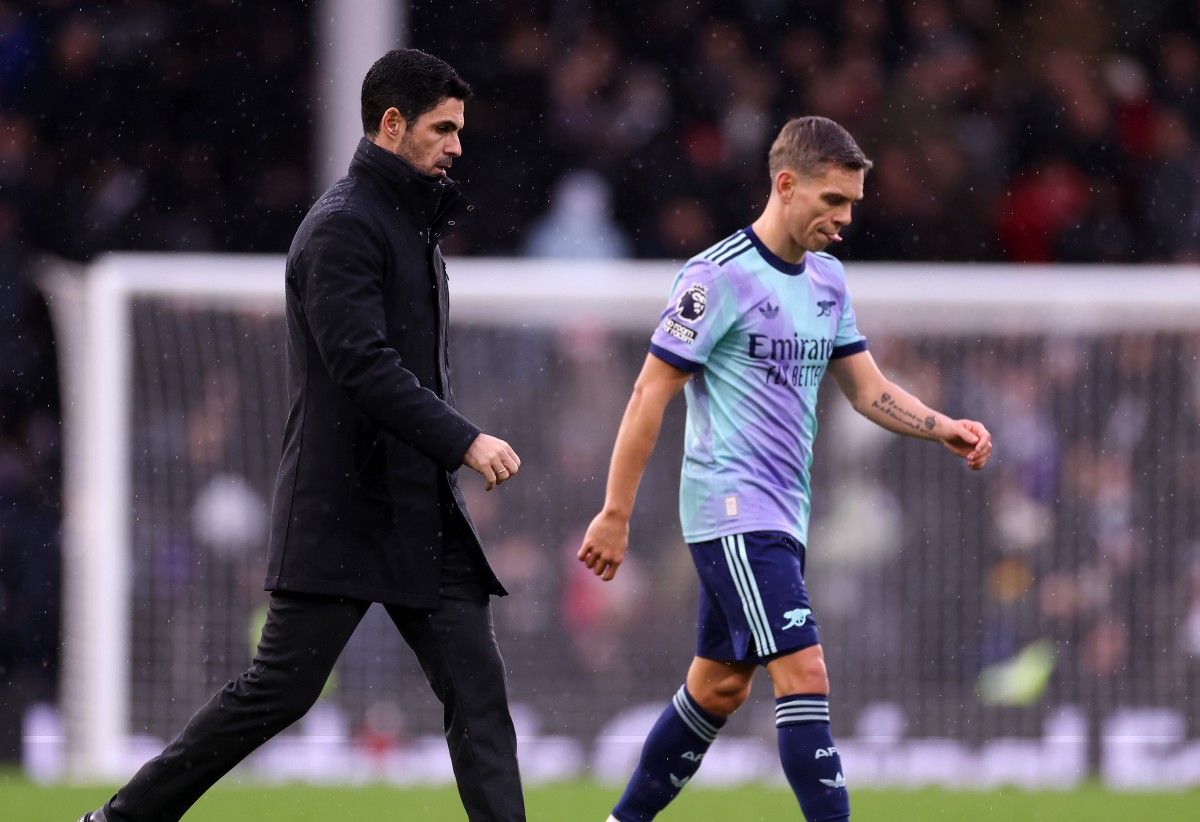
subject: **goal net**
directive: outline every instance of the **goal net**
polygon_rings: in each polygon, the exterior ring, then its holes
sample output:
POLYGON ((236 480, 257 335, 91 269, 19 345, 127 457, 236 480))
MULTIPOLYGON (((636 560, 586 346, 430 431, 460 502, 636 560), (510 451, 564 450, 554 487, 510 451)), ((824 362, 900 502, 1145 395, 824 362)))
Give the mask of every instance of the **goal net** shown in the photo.
MULTIPOLYGON (((808 581, 833 683, 835 736, 857 783, 1062 784, 1098 771, 1114 782, 1142 777, 1178 784, 1200 783, 1200 719, 1182 707, 1200 683, 1200 279, 1188 269, 855 265, 848 272, 860 326, 884 372, 940 410, 985 421, 998 443, 992 466, 976 475, 938 446, 893 436, 863 421, 827 385, 814 466, 808 581)), ((248 666, 268 596, 261 589, 269 502, 285 414, 282 258, 208 255, 111 255, 80 272, 52 265, 43 277, 58 330, 65 392, 66 480, 62 765, 72 777, 125 778, 221 686, 248 666)), ((488 495, 470 476, 460 478, 494 566, 513 594, 494 605, 528 780, 591 775, 624 780, 650 722, 680 683, 693 649, 695 582, 676 517, 684 403, 673 404, 638 498, 628 560, 614 584, 600 584, 573 559, 583 530, 601 503, 613 436, 676 267, 674 263, 450 259, 452 367, 456 396, 466 417, 512 443, 524 461, 521 478, 488 495)), ((411 655, 380 609, 371 609, 313 712, 250 759, 241 771, 259 778, 438 780, 449 778, 437 707, 411 655)), ((777 779, 770 686, 764 680, 712 751, 725 764, 702 769, 699 780, 777 779)))

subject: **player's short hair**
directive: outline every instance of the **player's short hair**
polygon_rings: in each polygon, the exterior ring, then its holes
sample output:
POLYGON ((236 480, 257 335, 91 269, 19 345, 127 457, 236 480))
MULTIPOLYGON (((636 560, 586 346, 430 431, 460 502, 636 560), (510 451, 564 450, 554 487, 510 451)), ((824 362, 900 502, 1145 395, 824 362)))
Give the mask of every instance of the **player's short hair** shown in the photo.
POLYGON ((471 88, 448 63, 438 58, 416 49, 396 49, 388 52, 375 62, 364 77, 361 94, 361 115, 365 136, 372 138, 377 135, 384 112, 394 106, 410 126, 422 115, 436 107, 440 102, 448 98, 467 100, 472 94, 471 88))
POLYGON ((769 170, 772 180, 782 170, 789 169, 798 175, 809 179, 821 176, 827 167, 831 165, 853 171, 870 169, 873 165, 853 138, 842 126, 830 119, 818 116, 806 116, 790 120, 784 125, 769 151, 769 170))

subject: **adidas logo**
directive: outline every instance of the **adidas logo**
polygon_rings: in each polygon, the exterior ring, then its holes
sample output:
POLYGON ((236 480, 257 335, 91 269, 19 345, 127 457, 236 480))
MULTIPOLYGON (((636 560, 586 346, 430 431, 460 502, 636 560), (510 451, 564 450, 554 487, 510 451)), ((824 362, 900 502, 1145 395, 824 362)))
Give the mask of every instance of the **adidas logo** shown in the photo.
POLYGON ((766 319, 774 319, 778 314, 780 309, 779 306, 773 306, 769 300, 764 305, 759 306, 759 310, 766 319))
POLYGON ((673 786, 678 789, 682 789, 690 780, 691 777, 685 777, 681 780, 673 774, 669 774, 670 780, 673 786))
POLYGON ((846 782, 841 772, 838 772, 834 779, 820 779, 821 783, 831 788, 838 789, 846 787, 846 782))

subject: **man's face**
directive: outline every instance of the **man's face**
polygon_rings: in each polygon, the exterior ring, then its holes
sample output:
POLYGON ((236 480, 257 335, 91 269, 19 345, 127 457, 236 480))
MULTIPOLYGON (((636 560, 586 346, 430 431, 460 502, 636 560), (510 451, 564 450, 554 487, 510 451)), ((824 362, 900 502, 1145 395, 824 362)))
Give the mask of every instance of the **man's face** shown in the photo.
POLYGON ((863 198, 866 170, 850 170, 837 166, 829 165, 821 176, 810 178, 795 176, 783 193, 786 224, 793 241, 808 251, 822 251, 832 243, 841 241, 840 230, 852 221, 852 206, 863 198))
POLYGON ((397 146, 392 150, 422 173, 445 176, 455 157, 461 156, 462 148, 458 133, 464 125, 464 101, 453 97, 449 97, 442 100, 437 106, 421 115, 410 126, 401 119, 402 129, 397 146))

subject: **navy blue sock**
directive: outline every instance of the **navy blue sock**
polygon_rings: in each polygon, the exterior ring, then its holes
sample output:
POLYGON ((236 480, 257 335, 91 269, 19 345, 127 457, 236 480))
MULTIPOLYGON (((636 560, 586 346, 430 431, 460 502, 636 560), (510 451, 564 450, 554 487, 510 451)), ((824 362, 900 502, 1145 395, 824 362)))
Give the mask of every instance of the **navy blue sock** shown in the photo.
POLYGON ((808 822, 830 822, 849 819, 850 807, 840 757, 831 737, 828 696, 800 694, 776 699, 776 719, 780 756, 784 771, 808 822))
POLYGON ((712 715, 699 706, 683 685, 660 716, 645 741, 637 767, 613 813, 620 822, 649 822, 672 801, 700 766, 702 758, 727 720, 712 715))

